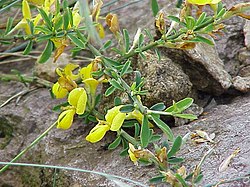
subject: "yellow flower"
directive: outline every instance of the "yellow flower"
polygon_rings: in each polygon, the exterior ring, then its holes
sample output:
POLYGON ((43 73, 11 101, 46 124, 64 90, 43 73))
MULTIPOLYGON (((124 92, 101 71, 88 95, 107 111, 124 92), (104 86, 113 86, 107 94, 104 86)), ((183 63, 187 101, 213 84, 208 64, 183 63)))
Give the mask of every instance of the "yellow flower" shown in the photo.
POLYGON ((77 87, 77 85, 74 80, 78 79, 79 78, 79 74, 73 74, 73 71, 79 66, 74 64, 69 63, 69 64, 66 65, 64 69, 58 68, 56 69, 56 73, 61 77, 57 80, 59 81, 53 85, 52 90, 53 94, 57 97, 55 98, 62 98, 66 96, 67 95, 66 90, 69 92, 77 87))
POLYGON ((76 110, 76 113, 80 115, 84 113, 86 108, 87 99, 87 95, 85 89, 83 88, 76 88, 70 92, 68 97, 68 101, 70 105, 74 106, 76 110))
POLYGON ((29 0, 27 1, 35 5, 39 6, 43 5, 45 0, 29 0))
POLYGON ((200 5, 213 4, 217 4, 222 0, 187 0, 188 3, 193 4, 200 5))
POLYGON ((112 109, 108 110, 107 115, 106 113, 105 118, 107 122, 110 126, 110 130, 113 131, 118 131, 121 127, 126 117, 126 113, 121 113, 120 111, 120 107, 121 109, 122 105, 114 107, 112 109))
POLYGON ((99 123, 91 130, 89 134, 86 138, 86 140, 92 143, 95 143, 101 140, 105 135, 108 130, 109 132, 110 127, 106 124, 105 125, 105 121, 99 121, 99 123))
POLYGON ((120 30, 119 25, 118 18, 116 14, 111 14, 111 13, 107 15, 106 18, 106 22, 109 27, 109 28, 114 34, 118 34, 116 33, 120 30))
POLYGON ((138 165, 138 161, 137 163, 138 159, 135 154, 134 154, 136 149, 135 148, 131 143, 129 143, 129 147, 128 151, 130 159, 135 165, 138 165))
POLYGON ((83 89, 85 88, 76 88, 70 92, 68 97, 68 101, 70 105, 71 106, 68 106, 66 111, 64 111, 59 115, 58 119, 58 123, 57 128, 66 129, 70 128, 73 122, 74 115, 77 114, 81 115, 82 114, 85 112, 87 100, 87 95, 85 90, 83 89))
POLYGON ((106 121, 99 120, 99 123, 91 130, 89 134, 86 138, 86 140, 92 143, 94 143, 100 141, 105 135, 108 130, 114 131, 118 131, 121 127, 126 117, 126 113, 122 113, 120 112, 120 108, 123 106, 121 105, 122 106, 118 106, 111 108, 113 109, 108 110, 107 114, 105 115, 105 119, 106 121))
POLYGON ((24 29, 26 34, 31 34, 31 31, 28 23, 27 20, 30 20, 30 22, 32 18, 31 16, 30 7, 27 1, 28 0, 23 0, 22 3, 22 9, 23 19, 8 33, 10 34, 14 31, 18 29, 24 29))
POLYGON ((85 67, 81 68, 80 73, 80 75, 83 81, 86 79, 93 78, 91 74, 92 70, 93 72, 93 66, 91 62, 87 67, 85 67))
POLYGON ((75 113, 75 109, 70 109, 65 111, 64 111, 59 115, 58 119, 58 123, 57 128, 65 129, 65 130, 71 127, 75 113))
POLYGON ((56 98, 58 99, 66 97, 68 93, 68 90, 60 86, 61 85, 57 82, 53 85, 52 90, 52 91, 56 98))

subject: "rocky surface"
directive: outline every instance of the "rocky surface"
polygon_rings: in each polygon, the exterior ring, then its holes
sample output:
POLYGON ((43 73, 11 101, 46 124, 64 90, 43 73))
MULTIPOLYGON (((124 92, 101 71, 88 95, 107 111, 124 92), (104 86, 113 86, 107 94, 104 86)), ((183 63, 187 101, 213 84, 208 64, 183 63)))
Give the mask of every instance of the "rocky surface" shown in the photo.
MULTIPOLYGON (((204 178, 202 185, 217 182, 223 179, 229 179, 246 174, 250 170, 249 153, 249 145, 250 103, 250 95, 248 94, 237 98, 227 105, 220 105, 208 111, 208 113, 189 125, 178 127, 173 129, 175 135, 179 134, 184 135, 188 132, 196 130, 203 130, 210 134, 215 133, 215 138, 216 146, 214 152, 206 160, 202 167, 204 178), (238 147, 242 150, 233 160, 226 171, 222 172, 218 172, 218 165, 238 147)), ((21 162, 47 164, 94 170, 117 175, 140 181, 146 184, 148 179, 156 174, 156 170, 152 167, 137 167, 126 157, 120 157, 119 154, 120 149, 113 151, 105 150, 107 143, 112 141, 113 137, 112 133, 108 133, 102 142, 91 144, 84 139, 92 125, 84 125, 81 120, 75 120, 71 129, 66 131, 55 129, 20 160, 21 162)), ((48 90, 44 89, 40 89, 23 97, 16 105, 14 101, 0 109, 0 114, 1 144, 0 155, 1 161, 9 161, 55 121, 58 115, 50 110, 58 102, 51 99, 48 90)), ((0 180, 1 186, 51 186, 53 180, 54 170, 46 169, 10 167, 12 168, 1 175, 0 180)), ((57 186, 92 186, 112 186, 113 183, 99 176, 74 172, 59 170, 57 176, 57 186)), ((190 170, 197 164, 203 155, 213 144, 208 143, 196 144, 189 140, 187 144, 181 152, 180 155, 186 158, 185 166, 190 170)), ((15 83, 5 83, 1 82, 1 98, 6 96, 6 91, 10 91, 14 88, 22 89, 22 85, 15 83)), ((244 182, 240 181, 226 186, 244 186, 244 182)))
MULTIPOLYGON (((146 87, 152 94, 146 102, 151 105, 159 101, 166 101, 168 105, 173 100, 178 100, 188 96, 200 99, 207 96, 212 98, 216 95, 220 95, 232 89, 244 92, 249 92, 249 22, 245 23, 243 19, 236 17, 226 22, 227 32, 217 39, 215 48, 199 45, 194 50, 186 52, 162 49, 163 61, 157 62, 156 57, 150 53, 146 54, 147 61, 140 60, 138 66, 147 80, 146 87)), ((206 109, 207 113, 195 121, 186 126, 181 126, 173 129, 175 135, 184 135, 188 132, 200 129, 210 133, 215 133, 215 149, 211 156, 207 158, 202 168, 204 176, 204 180, 201 185, 218 182, 223 179, 229 179, 247 174, 250 170, 249 155, 250 100, 250 95, 248 93, 232 100, 232 95, 228 103, 223 94, 220 98, 225 104, 216 106, 218 98, 212 100, 206 109), (242 150, 233 160, 226 171, 218 173, 218 165, 238 147, 242 150)), ((85 125, 80 119, 76 119, 71 129, 66 131, 55 129, 19 161, 24 162, 57 165, 100 171, 125 177, 147 184, 148 179, 156 174, 154 167, 135 167, 128 158, 119 156, 120 149, 113 151, 108 151, 106 147, 114 138, 114 134, 108 133, 102 141, 96 144, 91 144, 85 141, 85 137, 93 125, 85 125)), ((48 90, 44 89, 39 89, 23 96, 18 102, 12 101, 0 109, 0 161, 9 161, 53 123, 57 118, 58 114, 51 111, 52 107, 59 103, 55 100, 51 100, 48 90)), ((0 186, 52 186, 55 175, 57 186, 72 186, 76 187, 87 186, 111 186, 115 184, 97 175, 61 170, 57 171, 57 176, 53 169, 11 167, 11 169, 0 175, 0 186)), ((116 11, 121 21, 121 27, 128 28, 131 33, 135 33, 138 27, 150 27, 153 34, 153 19, 148 19, 149 15, 144 12, 150 12, 149 4, 142 1, 138 3, 116 11)), ((196 145, 191 141, 189 141, 180 154, 186 158, 185 165, 189 171, 198 163, 204 154, 214 144, 206 143, 196 145)), ((27 88, 20 83, 8 82, 0 82, 0 104, 13 95, 27 88)), ((30 72, 30 66, 19 61, 9 66, 2 65, 1 70, 8 74, 13 66, 23 72, 30 72)), ((250 186, 249 181, 241 180, 224 186, 250 186)), ((158 2, 169 9, 173 6, 175 1, 170 1, 171 5, 167 4, 163 0, 158 2)), ((229 0, 225 2, 229 7, 239 1, 229 0)), ((120 1, 121 5, 128 1, 120 1)), ((46 73, 48 70, 38 70, 46 73)), ((47 75, 51 76, 52 72, 47 75)))

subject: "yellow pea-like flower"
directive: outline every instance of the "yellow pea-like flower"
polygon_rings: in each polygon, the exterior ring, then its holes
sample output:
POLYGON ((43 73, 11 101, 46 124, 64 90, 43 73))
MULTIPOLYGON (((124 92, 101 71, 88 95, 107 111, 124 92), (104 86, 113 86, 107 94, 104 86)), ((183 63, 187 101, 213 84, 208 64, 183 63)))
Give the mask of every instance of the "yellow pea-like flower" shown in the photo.
POLYGON ((64 88, 58 83, 58 82, 54 84, 52 88, 52 91, 56 98, 59 99, 66 97, 68 93, 68 90, 64 88))
POLYGON ((91 74, 92 70, 93 72, 93 66, 91 62, 87 67, 85 67, 81 68, 80 73, 80 75, 83 81, 86 79, 93 78, 91 74))
POLYGON ((44 4, 45 0, 26 0, 29 2, 35 5, 40 6, 44 4))
POLYGON ((188 3, 192 4, 201 5, 212 4, 216 4, 220 2, 222 0, 187 0, 188 3))
POLYGON ((129 147, 128 151, 130 159, 136 166, 138 164, 137 160, 138 162, 138 158, 135 156, 134 151, 135 153, 135 147, 130 143, 129 142, 129 147))
POLYGON ((126 113, 122 113, 120 112, 113 118, 110 129, 112 131, 118 131, 121 127, 126 117, 126 113))
POLYGON ((95 143, 99 141, 104 137, 106 133, 109 129, 110 127, 108 125, 102 124, 98 124, 100 125, 97 125, 91 130, 89 134, 86 138, 86 140, 92 143, 95 143))
POLYGON ((80 115, 84 113, 85 111, 86 106, 87 102, 87 96, 86 92, 84 88, 76 88, 70 92, 68 97, 68 101, 70 105, 74 106, 76 109, 76 113, 80 115))
POLYGON ((58 120, 57 128, 65 129, 65 130, 70 128, 73 122, 73 120, 75 113, 75 109, 69 109, 65 111, 64 111, 59 115, 58 120))

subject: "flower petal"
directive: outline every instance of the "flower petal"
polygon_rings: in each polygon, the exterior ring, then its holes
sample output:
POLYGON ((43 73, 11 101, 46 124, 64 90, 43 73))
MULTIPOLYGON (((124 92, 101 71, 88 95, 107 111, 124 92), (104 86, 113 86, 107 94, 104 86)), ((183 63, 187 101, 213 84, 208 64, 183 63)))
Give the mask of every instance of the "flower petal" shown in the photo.
POLYGON ((68 90, 60 86, 61 85, 57 82, 53 85, 52 90, 52 91, 56 98, 58 99, 66 97, 67 93, 68 95, 68 90))
POLYGON ((30 7, 27 1, 28 0, 23 0, 22 3, 22 10, 23 16, 25 20, 27 19, 31 20, 31 16, 30 7))
POLYGON ((57 128, 66 129, 70 128, 72 124, 75 112, 75 110, 74 109, 71 109, 67 110, 61 113, 58 118, 58 123, 57 128))
POLYGON ((100 124, 97 125, 91 130, 89 134, 86 138, 86 140, 92 143, 94 143, 99 141, 104 137, 106 133, 109 129, 109 126, 107 125, 98 125, 100 124))
POLYGON ((117 114, 114 118, 112 122, 110 130, 113 131, 118 131, 121 127, 126 117, 126 113, 121 113, 121 112, 117 114))
POLYGON ((90 78, 88 79, 87 79, 83 81, 85 85, 86 91, 92 95, 92 96, 95 95, 97 87, 99 83, 100 82, 95 79, 91 78, 90 78))
POLYGON ((76 109, 76 113, 79 114, 83 114, 85 110, 87 101, 87 96, 86 92, 84 88, 76 88, 70 92, 68 97, 68 101, 70 105, 74 106, 76 109))
POLYGON ((81 69, 80 72, 81 77, 83 80, 84 82, 85 79, 92 78, 91 71, 92 73, 93 66, 91 62, 88 66, 81 69))
POLYGON ((118 110, 123 106, 121 105, 122 106, 118 106, 111 108, 113 109, 108 110, 107 115, 106 113, 105 118, 108 123, 112 124, 112 122, 115 117, 120 111, 118 110))

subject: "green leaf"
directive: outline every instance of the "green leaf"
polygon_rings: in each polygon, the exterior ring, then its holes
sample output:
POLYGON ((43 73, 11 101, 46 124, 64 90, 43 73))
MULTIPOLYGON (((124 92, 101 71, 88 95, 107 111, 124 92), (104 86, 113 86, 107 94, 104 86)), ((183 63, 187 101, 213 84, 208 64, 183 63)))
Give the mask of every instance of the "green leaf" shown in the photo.
POLYGON ((122 127, 126 128, 130 128, 135 126, 135 122, 136 123, 138 122, 135 120, 128 120, 130 121, 125 121, 122 126, 122 127))
POLYGON ((27 20, 31 33, 31 35, 34 35, 34 25, 33 21, 27 20))
POLYGON ((69 105, 69 103, 67 102, 63 102, 65 103, 62 103, 53 107, 52 110, 55 111, 61 111, 61 107, 65 107, 69 105))
POLYGON ((100 48, 100 51, 105 51, 106 50, 111 46, 112 42, 113 41, 109 40, 100 48))
POLYGON ((169 126, 160 119, 159 120, 159 116, 154 114, 151 114, 152 119, 155 123, 166 135, 169 140, 172 141, 174 140, 174 136, 172 131, 169 126))
POLYGON ((168 157, 169 158, 173 156, 179 151, 182 144, 182 137, 181 136, 177 136, 170 151, 169 151, 167 155, 168 157))
POLYGON ((134 105, 130 104, 126 104, 128 105, 125 105, 120 108, 120 112, 124 113, 128 113, 133 111, 134 109, 134 105))
POLYGON ((130 60, 126 60, 128 61, 123 65, 122 71, 121 69, 120 75, 122 76, 127 73, 131 65, 131 61, 130 60))
POLYGON ((180 19, 178 17, 174 16, 170 16, 172 15, 168 16, 169 19, 178 23, 180 23, 180 19))
POLYGON ((158 111, 163 111, 166 107, 164 103, 162 102, 160 103, 158 103, 154 105, 149 109, 153 110, 158 111))
POLYGON ((50 30, 52 29, 52 23, 46 12, 41 8, 38 9, 38 10, 43 19, 47 25, 50 30))
POLYGON ((129 34, 127 29, 123 29, 123 35, 125 47, 125 52, 127 53, 129 51, 130 45, 130 41, 129 34))
POLYGON ((168 159, 168 163, 171 164, 177 164, 182 162, 185 160, 182 158, 176 157, 172 157, 168 159))
POLYGON ((157 0, 151 0, 151 7, 154 18, 155 17, 159 11, 159 8, 157 0))
POLYGON ((45 63, 50 57, 52 53, 53 49, 53 43, 50 39, 47 43, 47 45, 46 45, 44 50, 38 60, 39 63, 45 63))
POLYGON ((135 82, 136 80, 136 87, 138 87, 138 86, 141 82, 142 81, 141 74, 139 71, 135 71, 136 77, 135 82))
POLYGON ((98 122, 95 116, 91 115, 87 115, 89 116, 87 117, 90 122, 94 122, 94 123, 98 122))
POLYGON ((54 36, 51 34, 43 34, 41 35, 36 38, 36 42, 39 42, 46 41, 52 38, 54 36))
POLYGON ((68 7, 68 0, 63 0, 63 8, 65 11, 68 7))
POLYGON ((115 66, 114 67, 122 65, 120 63, 112 59, 105 57, 103 57, 103 58, 106 64, 107 63, 109 65, 115 66))
POLYGON ((24 51, 23 50, 23 55, 25 55, 29 54, 32 49, 33 45, 33 40, 29 40, 29 41, 24 51))
POLYGON ((222 8, 220 12, 217 14, 216 18, 218 19, 222 17, 222 15, 223 17, 226 12, 226 9, 224 8, 222 8))
POLYGON ((192 114, 174 114, 175 117, 177 117, 185 119, 193 120, 197 119, 197 116, 192 114))
POLYGON ((150 133, 149 124, 148 117, 145 115, 144 115, 142 120, 142 124, 140 136, 141 144, 143 148, 147 147, 149 143, 150 137, 150 133))
POLYGON ((53 34, 52 31, 45 26, 39 26, 39 25, 35 27, 35 32, 41 32, 45 34, 53 34))
POLYGON ((189 187, 189 186, 182 177, 182 176, 177 173, 176 172, 175 176, 182 185, 184 187, 189 187))
POLYGON ((206 13, 204 11, 199 17, 197 21, 196 22, 196 26, 198 26, 202 23, 203 23, 206 17, 206 13))
POLYGON ((111 86, 106 90, 104 95, 107 97, 111 95, 116 89, 115 87, 111 86))
POLYGON ((9 17, 7 22, 6 27, 5 34, 9 33, 9 32, 11 29, 13 25, 13 18, 11 17, 9 17))
MULTIPOLYGON (((180 113, 191 106, 193 102, 193 99, 191 98, 186 98, 182 100, 181 100, 176 103, 175 104, 179 113, 180 113)), ((169 113, 173 112, 177 112, 174 107, 173 105, 169 107, 164 111, 167 112, 171 112, 169 113)))
POLYGON ((159 62, 160 60, 161 62, 161 54, 159 50, 157 49, 159 48, 155 48, 154 50, 157 56, 159 62))
POLYGON ((187 29, 192 30, 194 28, 195 24, 195 19, 191 16, 187 16, 186 18, 185 16, 186 24, 187 29))
POLYGON ((150 139, 150 142, 154 142, 158 141, 163 137, 160 135, 152 135, 150 139))
POLYGON ((121 90, 122 91, 125 89, 119 84, 121 83, 117 83, 119 82, 114 79, 110 79, 112 80, 109 80, 110 84, 117 89, 121 90))
POLYGON ((60 12, 60 1, 58 0, 56 0, 56 14, 57 16, 60 12))
POLYGON ((152 41, 154 40, 154 37, 153 36, 148 29, 144 29, 145 32, 147 37, 152 41))
POLYGON ((152 183, 160 183, 164 181, 165 177, 162 175, 158 175, 160 176, 156 176, 150 179, 149 182, 152 183))
POLYGON ((138 137, 140 133, 140 125, 138 123, 134 123, 135 131, 135 135, 133 136, 138 137))
MULTIPOLYGON (((142 34, 140 34, 138 44, 139 49, 143 44, 144 40, 144 35, 142 34)), ((143 54, 141 53, 143 52, 139 53, 139 54, 143 54)))
POLYGON ((115 141, 111 143, 108 147, 109 150, 112 150, 116 148, 120 145, 121 141, 121 137, 119 136, 114 140, 115 141))
POLYGON ((67 36, 75 45, 82 49, 85 49, 86 45, 83 41, 78 38, 79 37, 74 36, 74 34, 70 33, 68 33, 67 36))
POLYGON ((199 35, 196 35, 196 39, 198 39, 198 41, 211 45, 214 45, 214 42, 206 38, 199 35))
POLYGON ((121 105, 122 103, 121 98, 117 96, 114 98, 114 105, 117 106, 121 105))
POLYGON ((71 10, 68 6, 67 9, 67 13, 69 18, 69 22, 72 28, 74 26, 73 23, 73 15, 71 10))
POLYGON ((95 106, 98 106, 96 105, 100 104, 102 96, 102 94, 98 94, 95 99, 95 106))
MULTIPOLYGON (((54 27, 55 31, 59 30, 61 27, 63 23, 63 17, 61 16, 59 16, 57 20, 56 18, 56 22, 54 23, 54 27)), ((63 35, 65 33, 63 30, 63 35)))
POLYGON ((196 178, 194 182, 194 183, 198 184, 196 183, 200 183, 203 177, 203 174, 199 174, 196 178))
POLYGON ((65 11, 63 15, 63 26, 64 30, 67 30, 70 22, 69 21, 69 15, 67 11, 65 11))

